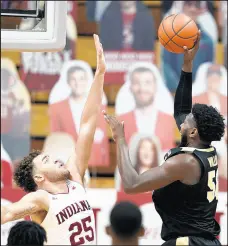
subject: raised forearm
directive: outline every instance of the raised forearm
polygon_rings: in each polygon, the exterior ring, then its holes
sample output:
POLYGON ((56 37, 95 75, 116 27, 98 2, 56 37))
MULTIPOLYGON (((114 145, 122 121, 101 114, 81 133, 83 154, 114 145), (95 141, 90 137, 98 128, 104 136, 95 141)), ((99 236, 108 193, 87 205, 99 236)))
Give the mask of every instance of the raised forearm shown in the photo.
POLYGON ((132 188, 137 182, 137 180, 139 176, 135 169, 133 167, 130 159, 128 147, 126 142, 125 138, 119 138, 121 139, 117 139, 117 162, 119 170, 120 175, 123 183, 124 190, 127 192, 132 189, 132 188))
POLYGON ((174 103, 174 117, 176 121, 176 123, 179 129, 180 129, 180 125, 184 122, 186 115, 190 113, 192 108, 192 62, 185 62, 183 65, 180 80, 176 91, 174 103))
POLYGON ((193 61, 187 61, 189 62, 184 62, 182 67, 182 71, 189 73, 192 73, 193 61))
POLYGON ((90 126, 92 131, 95 131, 96 127, 96 123, 100 109, 102 101, 103 91, 104 77, 104 73, 102 73, 96 72, 94 79, 94 81, 89 92, 89 94, 83 110, 81 121, 81 126, 83 126, 83 124, 86 124, 87 126, 88 122, 90 126))

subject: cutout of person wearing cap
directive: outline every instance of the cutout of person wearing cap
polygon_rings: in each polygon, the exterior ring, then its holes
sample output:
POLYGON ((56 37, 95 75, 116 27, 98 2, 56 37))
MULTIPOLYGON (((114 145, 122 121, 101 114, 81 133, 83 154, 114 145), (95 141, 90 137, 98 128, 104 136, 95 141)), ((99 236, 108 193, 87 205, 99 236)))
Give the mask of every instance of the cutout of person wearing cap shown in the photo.
MULTIPOLYGON (((67 133, 72 136, 75 142, 77 142, 78 134, 80 125, 80 121, 85 102, 91 85, 93 81, 93 73, 91 68, 86 62, 82 61, 73 60, 64 64, 63 69, 62 67, 60 78, 53 88, 50 94, 49 99, 49 104, 50 128, 51 132, 63 132, 67 133)), ((104 94, 103 105, 100 111, 100 116, 94 138, 94 142, 92 150, 91 157, 89 163, 90 166, 105 166, 109 165, 109 146, 107 134, 107 128, 101 111, 106 109, 107 101, 104 94)))
POLYGON ((172 114, 173 112, 173 98, 165 86, 159 71, 155 65, 145 62, 137 62, 129 68, 126 77, 126 82, 120 89, 116 98, 116 114, 121 121, 124 121, 125 125, 125 134, 127 142, 129 143, 131 136, 136 132, 154 135, 160 140, 162 152, 174 147, 175 138, 174 134, 175 126, 172 114))
POLYGON ((1 58, 1 139, 4 146, 9 155, 13 162, 23 157, 29 153, 30 149, 30 119, 31 101, 29 93, 27 89, 24 84, 20 80, 15 64, 11 60, 7 58, 1 58))
POLYGON ((204 104, 211 105, 215 106, 225 117, 227 114, 227 72, 225 68, 223 66, 210 63, 205 63, 200 66, 197 72, 196 76, 196 80, 194 84, 193 85, 193 103, 199 103, 204 104))
MULTIPOLYGON (((162 162, 162 158, 159 139, 157 137, 147 134, 135 133, 131 138, 129 144, 129 150, 130 158, 134 167, 136 171, 140 174, 154 167, 155 167, 159 166, 162 162)), ((117 167, 115 174, 115 186, 117 190, 123 190, 121 183, 121 180, 119 172, 117 167)))

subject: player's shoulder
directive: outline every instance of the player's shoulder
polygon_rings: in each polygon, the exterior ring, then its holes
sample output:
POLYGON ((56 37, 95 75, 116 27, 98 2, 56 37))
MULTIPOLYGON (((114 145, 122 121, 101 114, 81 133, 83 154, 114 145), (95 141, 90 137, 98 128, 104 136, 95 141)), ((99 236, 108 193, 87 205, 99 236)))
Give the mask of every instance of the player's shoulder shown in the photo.
POLYGON ((48 200, 48 192, 44 190, 39 190, 32 192, 28 193, 25 197, 28 197, 26 198, 34 201, 41 202, 42 202, 46 200, 47 198, 48 200))
POLYGON ((163 166, 170 170, 168 171, 171 172, 176 172, 178 171, 183 173, 188 172, 189 169, 193 169, 198 168, 199 162, 197 158, 190 152, 181 152, 180 150, 180 153, 170 157, 170 158, 166 160, 166 167, 165 165, 163 166))
POLYGON ((68 187, 70 190, 79 191, 79 190, 84 192, 86 191, 85 188, 84 184, 81 182, 68 179, 67 182, 68 187))
POLYGON ((36 190, 38 191, 31 192, 27 194, 22 198, 23 202, 34 204, 35 204, 40 207, 45 209, 48 208, 49 204, 49 200, 48 193, 46 191, 42 190, 36 190))

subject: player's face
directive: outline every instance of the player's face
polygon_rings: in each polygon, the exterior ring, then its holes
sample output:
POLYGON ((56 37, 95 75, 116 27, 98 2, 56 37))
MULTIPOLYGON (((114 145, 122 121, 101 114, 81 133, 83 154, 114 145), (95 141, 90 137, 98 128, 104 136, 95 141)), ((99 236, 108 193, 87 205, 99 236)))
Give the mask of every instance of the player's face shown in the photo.
POLYGON ((156 82, 152 72, 146 71, 144 72, 134 72, 132 75, 131 88, 131 92, 132 92, 135 99, 136 105, 139 108, 151 105, 153 103, 156 91, 156 82))
POLYGON ((142 165, 147 167, 150 168, 152 164, 154 157, 153 147, 153 143, 150 140, 146 139, 147 140, 143 140, 140 145, 139 152, 139 157, 142 165))
POLYGON ((78 70, 73 72, 69 75, 69 80, 68 82, 70 87, 72 91, 72 95, 75 97, 80 97, 84 96, 85 97, 87 95, 88 81, 86 74, 86 72, 82 70, 78 70))
POLYGON ((207 77, 208 92, 209 91, 213 92, 218 93, 220 89, 221 79, 222 79, 220 75, 215 73, 211 74, 207 77))
POLYGON ((42 153, 34 159, 35 171, 35 173, 40 174, 45 178, 43 179, 47 179, 51 182, 55 182, 67 179, 67 177, 68 179, 70 174, 69 172, 66 168, 63 162, 59 160, 54 159, 49 155, 46 153, 42 153))
POLYGON ((180 132, 181 136, 180 147, 186 147, 188 145, 189 141, 190 138, 195 136, 196 132, 196 128, 194 118, 192 114, 190 113, 191 114, 187 115, 185 121, 181 124, 181 128, 180 132))

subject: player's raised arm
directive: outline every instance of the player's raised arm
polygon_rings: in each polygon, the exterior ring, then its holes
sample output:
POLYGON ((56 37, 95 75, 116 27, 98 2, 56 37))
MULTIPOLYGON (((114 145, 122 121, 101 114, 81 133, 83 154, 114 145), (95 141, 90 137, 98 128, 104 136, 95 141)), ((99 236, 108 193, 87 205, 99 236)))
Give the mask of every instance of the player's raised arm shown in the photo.
POLYGON ((154 190, 165 186, 174 182, 175 181, 184 179, 186 174, 189 170, 191 165, 198 165, 195 158, 186 154, 180 155, 175 156, 167 160, 165 164, 158 167, 153 168, 141 174, 138 174, 132 165, 129 155, 129 150, 125 138, 124 129, 124 125, 120 122, 113 116, 107 115, 104 111, 104 116, 106 121, 110 126, 113 134, 113 138, 117 145, 117 162, 120 174, 123 184, 124 191, 127 193, 140 193, 154 190))
POLYGON ((91 153, 92 146, 95 132, 97 124, 98 116, 99 115, 102 102, 103 92, 104 77, 106 69, 106 67, 104 55, 102 45, 100 42, 98 35, 94 35, 94 40, 96 49, 97 57, 97 66, 95 75, 94 80, 88 95, 83 111, 80 124, 80 129, 76 147, 76 154, 71 157, 67 163, 67 167, 71 174, 71 179, 75 181, 79 181, 83 182, 85 172, 88 167, 88 163, 91 153))
POLYGON ((1 206, 1 224, 8 223, 6 222, 17 220, 23 218, 28 215, 31 215, 37 212, 42 211, 47 211, 48 209, 48 199, 42 191, 38 192, 33 192, 26 195, 20 200, 19 201, 9 205, 5 206, 1 206))
POLYGON ((176 121, 176 123, 180 131, 180 125, 184 122, 186 115, 190 113, 192 108, 192 72, 193 60, 199 48, 200 36, 200 32, 199 30, 198 38, 196 43, 194 47, 190 50, 187 49, 187 47, 184 47, 185 51, 184 56, 184 61, 182 69, 181 74, 180 80, 176 91, 174 103, 174 117, 176 121))

